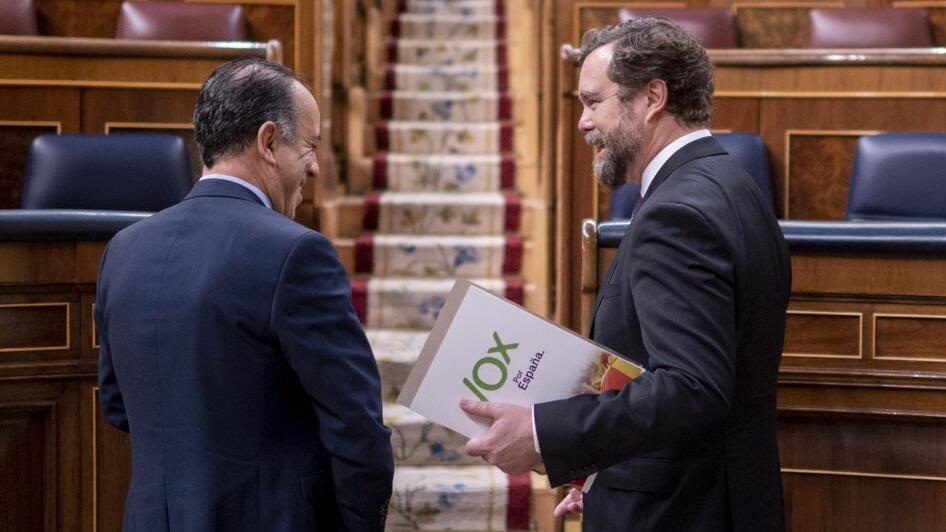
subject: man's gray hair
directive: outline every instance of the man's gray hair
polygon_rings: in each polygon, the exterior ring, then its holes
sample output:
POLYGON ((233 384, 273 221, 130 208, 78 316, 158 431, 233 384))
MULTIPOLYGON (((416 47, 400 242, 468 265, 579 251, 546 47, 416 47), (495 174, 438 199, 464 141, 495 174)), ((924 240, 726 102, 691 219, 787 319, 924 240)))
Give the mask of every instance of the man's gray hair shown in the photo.
POLYGON ((705 49, 693 34, 669 20, 651 17, 644 17, 629 20, 620 24, 590 30, 583 35, 578 63, 583 63, 586 57, 597 48, 615 42, 614 52, 608 71, 609 79, 622 86, 621 100, 627 101, 651 80, 658 79, 665 81, 668 92, 666 109, 686 124, 706 127, 710 124, 712 113, 712 98, 714 90, 712 67, 705 49))
POLYGON ((205 167, 211 167, 222 158, 239 153, 254 141, 261 125, 268 121, 275 123, 281 136, 290 141, 294 140, 296 115, 293 94, 294 83, 302 81, 293 71, 281 65, 258 58, 242 58, 224 64, 218 67, 204 83, 199 94, 194 115, 195 138, 205 167))

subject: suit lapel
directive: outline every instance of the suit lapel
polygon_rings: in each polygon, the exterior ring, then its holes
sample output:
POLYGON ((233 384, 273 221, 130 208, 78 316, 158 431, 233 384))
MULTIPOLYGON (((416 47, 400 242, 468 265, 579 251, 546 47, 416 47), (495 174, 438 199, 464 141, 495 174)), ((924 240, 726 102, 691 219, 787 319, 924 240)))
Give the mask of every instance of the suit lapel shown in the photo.
MULTIPOLYGON (((654 192, 674 171, 687 162, 700 158, 715 155, 724 155, 728 153, 722 147, 712 136, 698 139, 686 145, 671 156, 659 170, 642 200, 641 207, 654 192)), ((599 283, 599 290, 590 323, 589 338, 593 337, 598 310, 603 298, 604 290, 615 274, 619 261, 624 255, 623 251, 625 246, 627 233, 626 232, 618 248, 618 252, 609 269, 604 283, 599 283)), ((628 233, 633 225, 633 216, 628 225, 628 233)))

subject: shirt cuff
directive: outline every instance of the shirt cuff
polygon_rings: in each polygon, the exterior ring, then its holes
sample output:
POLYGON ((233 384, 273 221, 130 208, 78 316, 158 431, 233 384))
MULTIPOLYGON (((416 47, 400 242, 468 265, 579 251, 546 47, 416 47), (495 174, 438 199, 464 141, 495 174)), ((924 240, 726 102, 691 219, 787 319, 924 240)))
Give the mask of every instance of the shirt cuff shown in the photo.
POLYGON ((532 408, 532 413, 531 417, 532 423, 532 430, 534 447, 537 454, 541 455, 541 452, 538 439, 535 420, 534 405, 532 408))

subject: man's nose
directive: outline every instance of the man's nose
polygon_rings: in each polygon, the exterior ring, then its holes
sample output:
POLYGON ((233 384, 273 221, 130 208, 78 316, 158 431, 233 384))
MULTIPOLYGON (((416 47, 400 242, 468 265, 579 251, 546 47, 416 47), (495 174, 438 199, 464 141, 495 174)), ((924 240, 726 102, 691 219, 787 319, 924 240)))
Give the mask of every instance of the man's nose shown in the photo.
POLYGON ((592 120, 590 111, 586 107, 583 111, 579 119, 578 124, 578 130, 585 132, 590 131, 594 129, 594 124, 592 120))

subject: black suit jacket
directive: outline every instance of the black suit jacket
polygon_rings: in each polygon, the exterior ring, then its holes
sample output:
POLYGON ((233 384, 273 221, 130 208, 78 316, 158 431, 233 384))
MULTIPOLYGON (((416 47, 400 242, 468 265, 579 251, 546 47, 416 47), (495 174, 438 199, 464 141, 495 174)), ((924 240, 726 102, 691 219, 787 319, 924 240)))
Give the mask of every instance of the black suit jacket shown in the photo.
POLYGON ((218 179, 198 182, 184 201, 118 233, 110 242, 102 260, 95 313, 101 347, 99 377, 103 414, 112 425, 131 432, 132 476, 124 513, 125 532, 210 531, 308 532, 315 531, 382 531, 392 486, 393 464, 389 430, 382 425, 379 375, 374 358, 351 304, 348 278, 329 240, 267 208, 246 187, 218 179))
POLYGON ((783 344, 785 312, 789 297, 791 277, 788 250, 769 203, 742 168, 711 137, 696 140, 675 153, 659 171, 618 250, 617 257, 602 286, 590 333, 594 340, 641 363, 648 371, 620 390, 536 405, 535 424, 545 466, 554 485, 600 471, 585 501, 584 531, 783 530, 784 524, 776 433, 776 382, 783 344))

